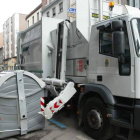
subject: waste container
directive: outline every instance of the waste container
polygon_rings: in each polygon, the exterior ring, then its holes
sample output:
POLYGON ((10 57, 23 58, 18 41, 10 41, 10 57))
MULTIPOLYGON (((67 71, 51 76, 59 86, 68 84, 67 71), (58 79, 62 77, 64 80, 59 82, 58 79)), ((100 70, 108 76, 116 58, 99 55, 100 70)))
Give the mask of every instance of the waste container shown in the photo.
POLYGON ((0 73, 0 139, 1 139, 17 135, 21 135, 26 134, 29 132, 37 130, 44 128, 45 124, 45 120, 43 116, 38 114, 38 113, 41 109, 40 104, 40 97, 44 97, 45 89, 44 91, 45 84, 43 81, 31 73, 24 71, 16 71, 8 72, 4 71, 0 73))

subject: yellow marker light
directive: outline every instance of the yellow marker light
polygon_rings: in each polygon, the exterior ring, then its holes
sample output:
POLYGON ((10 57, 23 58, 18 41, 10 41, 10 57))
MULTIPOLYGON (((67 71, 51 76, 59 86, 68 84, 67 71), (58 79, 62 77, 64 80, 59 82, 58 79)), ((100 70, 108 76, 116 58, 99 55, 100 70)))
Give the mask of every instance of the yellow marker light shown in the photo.
POLYGON ((114 2, 110 2, 109 5, 110 11, 113 11, 114 6, 114 2))
POLYGON ((114 7, 114 2, 110 2, 109 5, 109 7, 114 7))

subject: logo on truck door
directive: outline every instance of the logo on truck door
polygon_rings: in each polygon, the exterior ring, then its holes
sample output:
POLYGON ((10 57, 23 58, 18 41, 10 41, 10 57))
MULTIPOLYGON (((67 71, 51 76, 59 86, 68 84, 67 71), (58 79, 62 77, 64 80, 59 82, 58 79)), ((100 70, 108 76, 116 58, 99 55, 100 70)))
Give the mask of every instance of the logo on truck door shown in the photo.
POLYGON ((107 57, 105 60, 105 67, 108 67, 109 65, 109 59, 107 57))

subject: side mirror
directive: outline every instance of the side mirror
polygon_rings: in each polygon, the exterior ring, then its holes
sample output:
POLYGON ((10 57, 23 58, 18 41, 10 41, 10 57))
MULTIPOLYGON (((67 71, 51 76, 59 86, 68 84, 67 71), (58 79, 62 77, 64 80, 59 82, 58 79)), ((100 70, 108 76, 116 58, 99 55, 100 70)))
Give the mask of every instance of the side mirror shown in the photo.
POLYGON ((125 50, 124 48, 125 44, 124 41, 125 43, 124 38, 124 32, 122 31, 123 27, 123 21, 121 20, 115 20, 117 21, 112 21, 112 25, 113 35, 113 51, 114 55, 119 56, 123 55, 125 50))
POLYGON ((113 52, 115 56, 120 56, 124 54, 125 53, 125 49, 124 48, 125 44, 124 41, 125 43, 124 38, 124 32, 122 31, 115 31, 113 34, 113 52))

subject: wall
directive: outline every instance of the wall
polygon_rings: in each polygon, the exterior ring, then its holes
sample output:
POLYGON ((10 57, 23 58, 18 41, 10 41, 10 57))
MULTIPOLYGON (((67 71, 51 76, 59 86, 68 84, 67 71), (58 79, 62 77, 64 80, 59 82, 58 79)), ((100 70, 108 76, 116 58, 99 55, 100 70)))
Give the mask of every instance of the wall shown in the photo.
MULTIPOLYGON (((108 1, 114 1, 115 3, 125 5, 129 5, 129 1, 131 0, 105 0, 108 1)), ((134 1, 135 0, 133 0, 133 1, 134 1)))
POLYGON ((42 0, 42 9, 46 6, 47 2, 47 0, 42 0))
MULTIPOLYGON (((15 14, 15 25, 13 33, 14 35, 14 39, 11 41, 14 41, 14 48, 13 53, 13 57, 16 57, 17 55, 17 36, 20 30, 19 29, 20 25, 21 26, 19 18, 21 16, 19 14, 15 14)), ((26 22, 25 21, 21 24, 25 24, 26 22)), ((26 28, 25 27, 25 29, 26 29, 26 28)))
POLYGON ((3 47, 3 33, 0 33, 0 48, 3 47))
POLYGON ((0 65, 4 64, 3 63, 3 48, 0 48, 0 65))
POLYGON ((27 26, 25 25, 27 25, 25 19, 26 15, 17 13, 16 13, 6 21, 3 25, 3 51, 4 61, 8 64, 4 64, 8 66, 6 67, 9 67, 8 62, 9 60, 10 62, 12 58, 17 56, 17 36, 19 32, 20 31, 25 30, 27 26))
POLYGON ((13 15, 11 21, 12 19, 11 32, 11 37, 12 43, 11 47, 12 51, 12 57, 16 56, 15 55, 14 51, 15 53, 15 23, 16 25, 15 20, 15 15, 13 15))
POLYGON ((26 16, 28 16, 24 14, 20 14, 19 17, 19 31, 22 31, 26 29, 27 27, 27 23, 25 22, 26 20, 26 16))
POLYGON ((65 19, 67 19, 67 6, 68 8, 67 1, 65 0, 54 0, 50 2, 49 0, 48 0, 47 4, 48 3, 42 11, 42 13, 43 17, 47 17, 47 12, 49 12, 50 18, 65 19), (60 12, 59 7, 59 5, 62 1, 63 3, 63 12, 60 12), (53 18, 52 10, 55 6, 56 10, 56 14, 53 18))
POLYGON ((6 56, 5 54, 5 59, 12 57, 11 56, 11 43, 12 45, 11 36, 11 16, 5 23, 5 27, 4 32, 5 30, 5 37, 4 35, 5 40, 4 38, 5 41, 3 46, 5 50, 6 56))
POLYGON ((32 23, 33 19, 32 21, 34 15, 34 25, 37 21, 38 23, 37 17, 37 13, 39 13, 39 20, 41 20, 41 15, 42 17, 41 12, 42 7, 39 8, 41 9, 39 9, 28 18, 26 19, 27 23, 27 28, 33 25, 33 21, 32 23), (28 24, 29 21, 29 26, 28 24))

